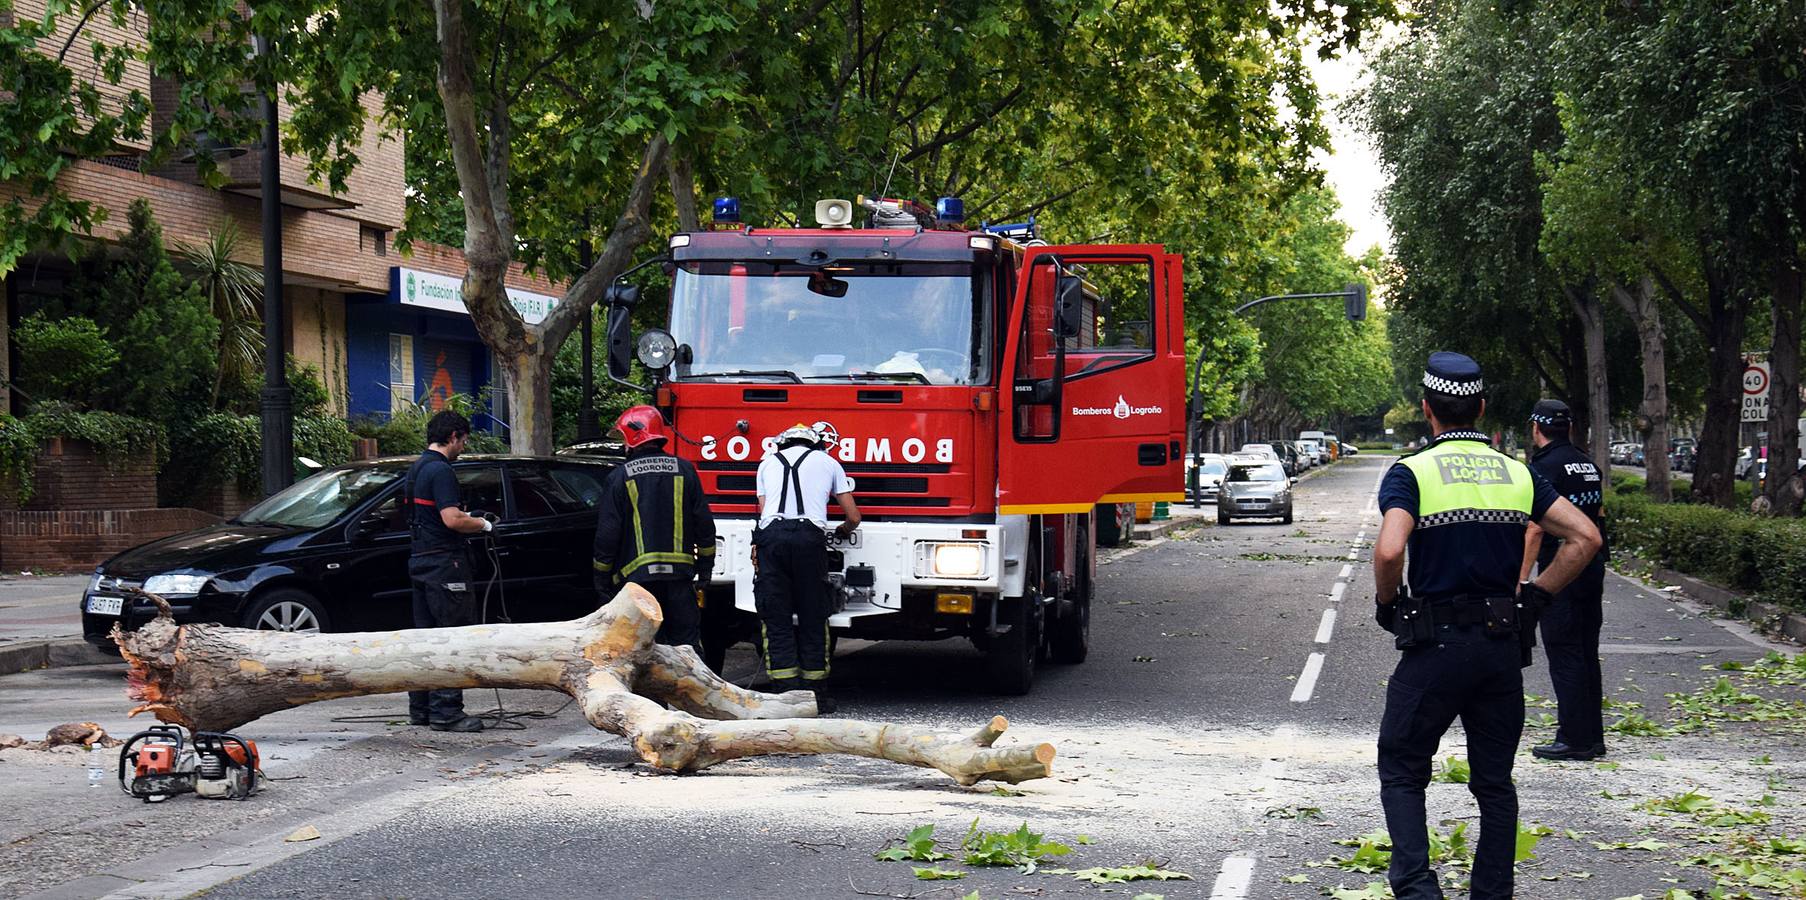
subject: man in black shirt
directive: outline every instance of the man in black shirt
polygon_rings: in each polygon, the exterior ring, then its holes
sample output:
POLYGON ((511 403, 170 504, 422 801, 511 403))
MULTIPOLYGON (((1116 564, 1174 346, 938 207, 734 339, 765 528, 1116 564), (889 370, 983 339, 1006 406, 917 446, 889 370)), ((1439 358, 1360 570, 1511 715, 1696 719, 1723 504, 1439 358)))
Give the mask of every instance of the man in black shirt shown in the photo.
MULTIPOLYGON (((1540 626, 1558 706, 1558 727, 1552 743, 1531 748, 1534 755, 1545 760, 1590 760, 1605 755, 1602 716, 1602 676, 1599 659, 1599 639, 1602 626, 1602 597, 1608 551, 1602 547, 1542 615, 1540 626)), ((1529 465, 1596 525, 1600 526, 1603 482, 1596 464, 1569 441, 1571 415, 1567 405, 1555 399, 1538 401, 1530 417, 1535 448, 1529 465)), ((1533 567, 1548 569, 1562 542, 1532 523, 1527 527, 1519 581, 1528 581, 1533 567)))
MULTIPOLYGON (((471 427, 465 416, 446 409, 434 415, 427 424, 428 448, 410 468, 404 478, 403 499, 408 506, 412 540, 408 569, 412 588, 413 620, 417 628, 450 627, 476 624, 475 594, 467 536, 493 530, 493 518, 482 518, 466 513, 452 462, 463 452, 471 427)), ((482 720, 464 713, 462 690, 409 691, 410 723, 429 726, 436 731, 475 732, 483 730, 482 720)))

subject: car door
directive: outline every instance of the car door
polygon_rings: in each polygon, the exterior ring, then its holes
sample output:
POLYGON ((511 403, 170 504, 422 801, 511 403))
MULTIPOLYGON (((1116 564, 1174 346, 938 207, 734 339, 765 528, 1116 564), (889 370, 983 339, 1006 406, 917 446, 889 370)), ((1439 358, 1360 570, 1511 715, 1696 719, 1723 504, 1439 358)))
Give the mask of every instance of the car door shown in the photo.
POLYGON ((999 513, 1087 512, 1097 503, 1183 499, 1181 448, 1184 437, 1184 368, 1182 299, 1179 258, 1157 245, 1087 245, 1034 247, 1025 252, 1022 277, 1018 278, 1004 355, 1003 383, 1010 405, 1008 430, 999 437, 999 513))
POLYGON ((602 484, 612 466, 575 461, 510 460, 505 467, 510 515, 496 530, 503 552, 502 563, 510 599, 510 613, 519 621, 554 621, 577 617, 594 610, 599 603, 592 586, 592 548, 602 484))
POLYGON ((375 498, 362 514, 353 518, 346 528, 344 558, 337 568, 329 567, 323 583, 327 591, 348 598, 340 607, 349 617, 349 621, 334 624, 341 631, 387 630, 412 627, 412 600, 407 568, 411 539, 398 483, 375 498))

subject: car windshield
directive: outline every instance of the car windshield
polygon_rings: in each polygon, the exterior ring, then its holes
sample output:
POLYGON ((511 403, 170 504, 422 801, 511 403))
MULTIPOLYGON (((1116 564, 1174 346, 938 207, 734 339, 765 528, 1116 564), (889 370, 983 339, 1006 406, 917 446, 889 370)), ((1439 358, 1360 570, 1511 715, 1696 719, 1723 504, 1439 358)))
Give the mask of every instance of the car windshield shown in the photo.
POLYGON ((246 524, 317 528, 327 525, 377 491, 401 477, 401 472, 394 469, 362 467, 327 470, 310 477, 266 499, 242 513, 234 521, 246 524))
POLYGON ((1230 469, 1226 480, 1230 482, 1262 482, 1283 481, 1287 478, 1283 469, 1276 465, 1236 465, 1230 469))
POLYGON ((1221 475, 1225 473, 1226 469, 1226 465, 1220 460, 1207 460, 1198 466, 1198 470, 1203 474, 1208 475, 1221 475))
POLYGON ((943 386, 983 383, 989 377, 982 298, 970 264, 944 263, 845 264, 816 267, 766 262, 694 261, 681 264, 672 287, 671 332, 680 345, 677 378, 773 377, 788 380, 834 379, 913 382, 943 386))

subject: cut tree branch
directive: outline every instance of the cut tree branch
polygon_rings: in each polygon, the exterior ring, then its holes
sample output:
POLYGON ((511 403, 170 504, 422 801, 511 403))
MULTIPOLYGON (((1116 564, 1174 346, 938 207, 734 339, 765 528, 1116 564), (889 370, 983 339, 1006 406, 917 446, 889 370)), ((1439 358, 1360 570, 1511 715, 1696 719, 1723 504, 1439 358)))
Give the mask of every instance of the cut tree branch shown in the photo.
POLYGON ((630 583, 600 610, 571 622, 486 625, 373 633, 306 634, 175 623, 167 601, 147 593, 160 615, 136 631, 112 633, 128 664, 128 696, 139 704, 131 713, 151 712, 160 720, 199 730, 230 730, 269 713, 327 699, 414 690, 500 688, 557 690, 572 696, 591 725, 627 738, 642 761, 666 771, 691 772, 743 757, 778 754, 846 754, 938 769, 964 785, 988 779, 1015 783, 1049 776, 1055 749, 1049 744, 994 746, 1009 724, 999 715, 968 734, 950 734, 910 725, 816 718, 816 697, 806 690, 769 695, 737 687, 712 673, 693 650, 654 644, 663 615, 651 594, 630 583))

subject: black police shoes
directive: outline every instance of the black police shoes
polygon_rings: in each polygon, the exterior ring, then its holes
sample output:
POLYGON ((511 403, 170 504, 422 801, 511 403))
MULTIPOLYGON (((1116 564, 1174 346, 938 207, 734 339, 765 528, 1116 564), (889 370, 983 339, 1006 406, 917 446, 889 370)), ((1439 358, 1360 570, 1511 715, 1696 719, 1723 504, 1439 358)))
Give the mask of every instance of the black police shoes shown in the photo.
POLYGON ((1574 747, 1562 742, 1551 742, 1553 743, 1533 747, 1531 751, 1536 758, 1553 761, 1586 761, 1596 759, 1605 755, 1605 748, 1601 746, 1586 748, 1574 747))
POLYGON ((447 722, 433 722, 430 726, 432 730, 445 732, 468 733, 480 732, 484 730, 484 724, 480 718, 472 716, 466 716, 460 719, 447 722))

